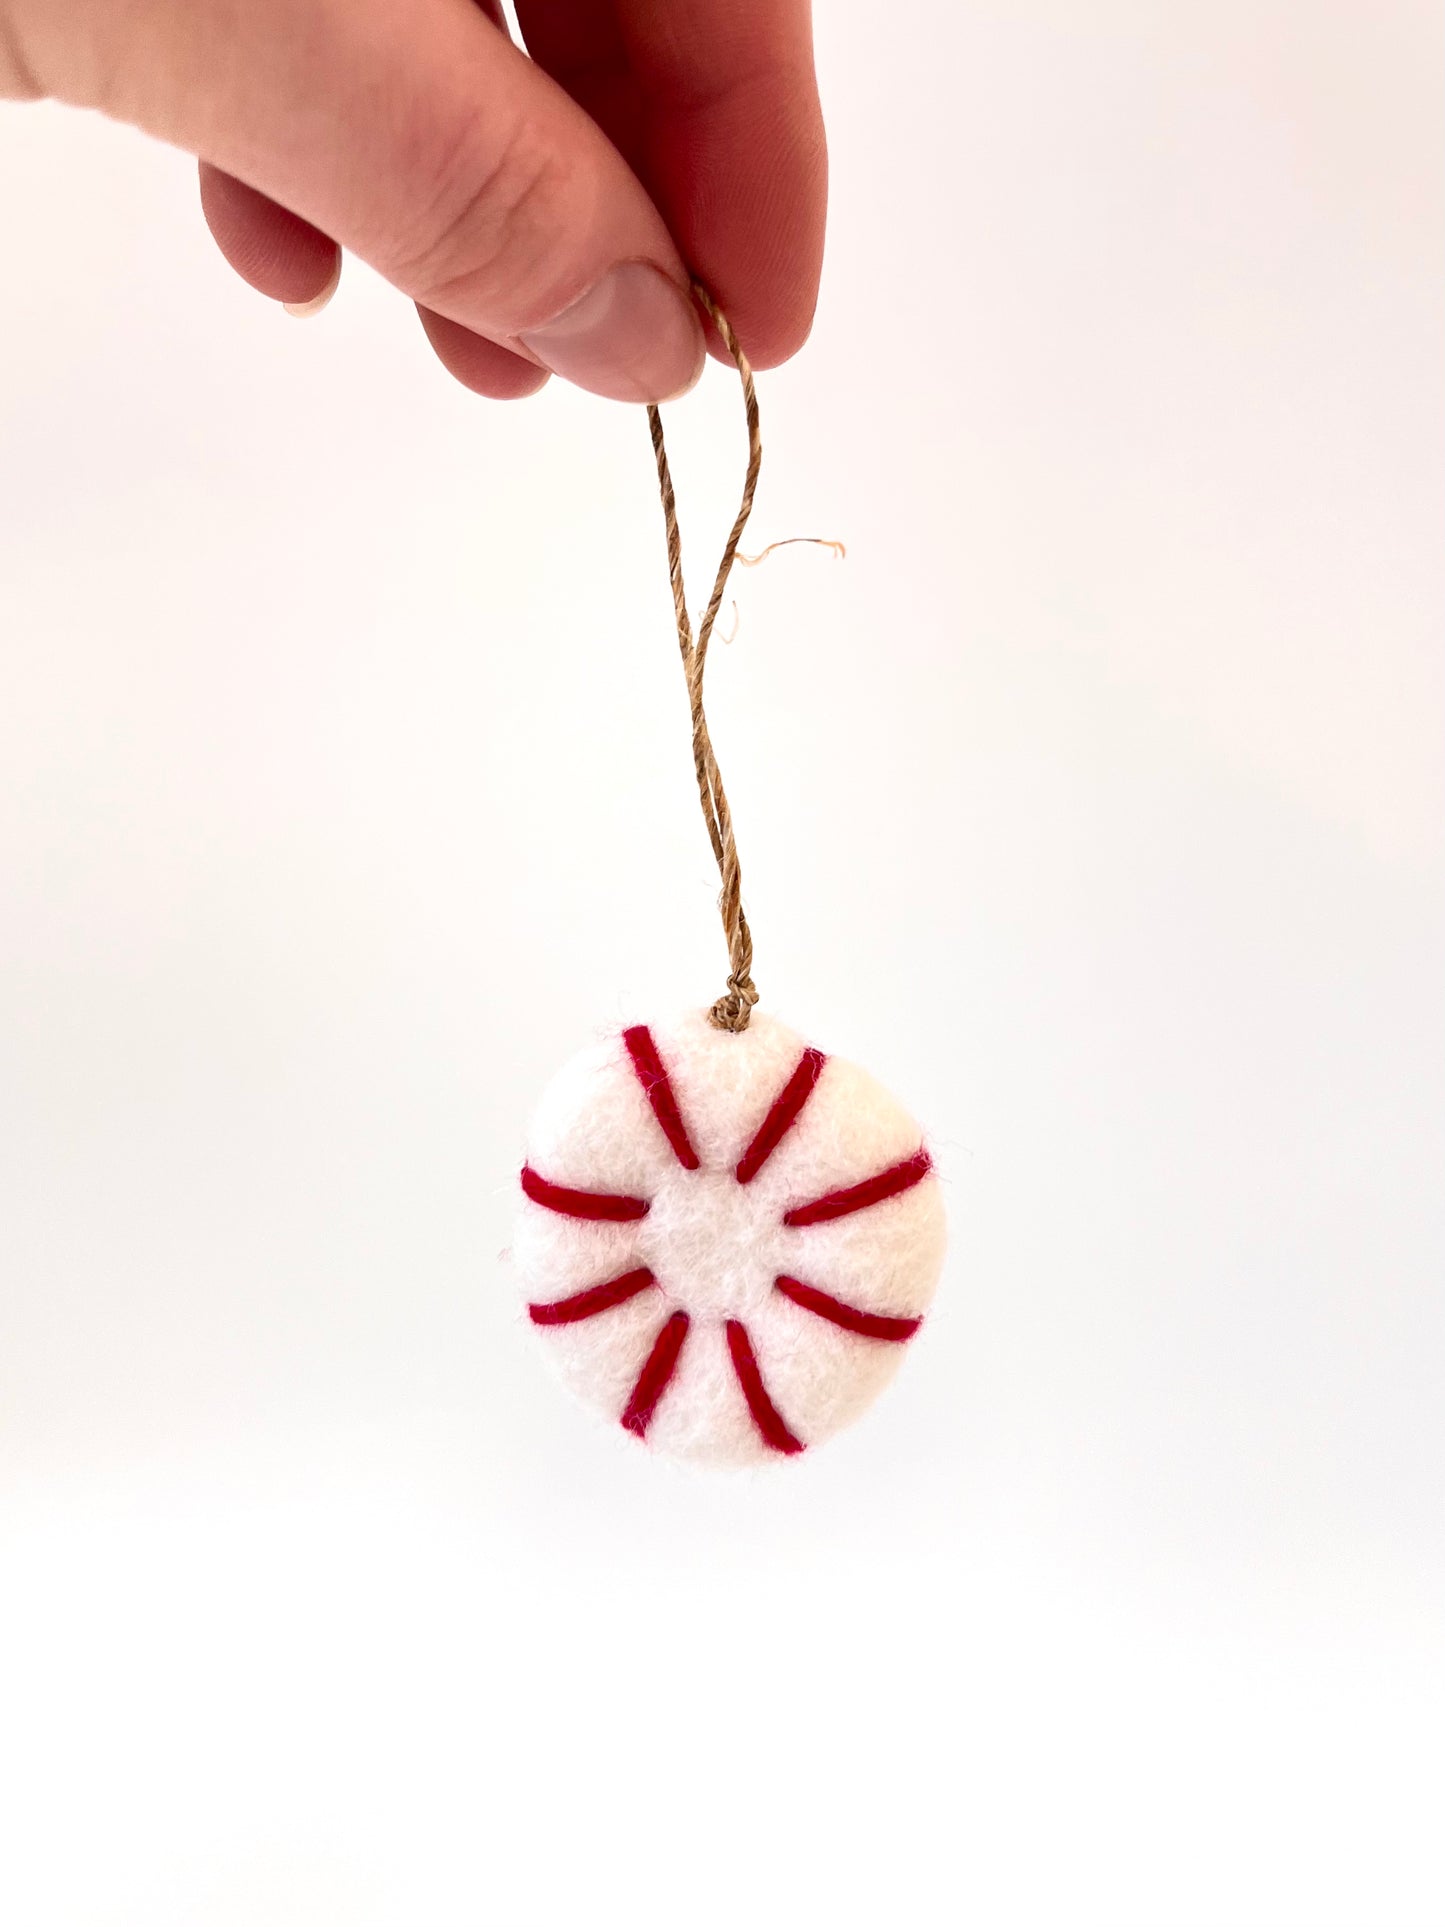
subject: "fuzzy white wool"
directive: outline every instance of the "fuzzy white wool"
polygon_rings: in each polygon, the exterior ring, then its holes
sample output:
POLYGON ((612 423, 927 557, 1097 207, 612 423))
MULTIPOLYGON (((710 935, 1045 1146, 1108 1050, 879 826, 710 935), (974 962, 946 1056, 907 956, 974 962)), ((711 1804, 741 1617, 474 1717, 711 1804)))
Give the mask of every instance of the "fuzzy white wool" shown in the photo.
POLYGON ((622 1035, 612 1036, 574 1057, 544 1093, 529 1134, 527 1164, 553 1187, 647 1200, 646 1214, 628 1223, 573 1216, 524 1196, 514 1244, 514 1259, 528 1304, 548 1306, 645 1268, 656 1282, 593 1315, 540 1327, 538 1337, 571 1389, 614 1421, 627 1409, 659 1334, 679 1308, 690 1321, 673 1371, 646 1422, 646 1443, 668 1455, 740 1464, 776 1457, 748 1401, 728 1340, 728 1320, 745 1325, 767 1397, 796 1442, 814 1446, 857 1416, 895 1374, 907 1345, 846 1329, 781 1294, 779 1277, 800 1279, 856 1312, 906 1320, 920 1318, 935 1292, 946 1242, 940 1186, 932 1171, 897 1194, 820 1223, 785 1226, 784 1213, 916 1158, 921 1129, 869 1075, 851 1064, 829 1057, 796 1118, 751 1181, 739 1183, 735 1167, 804 1057, 804 1040, 764 1013, 737 1036, 714 1028, 702 1011, 649 1030, 700 1169, 685 1169, 663 1127, 622 1035))

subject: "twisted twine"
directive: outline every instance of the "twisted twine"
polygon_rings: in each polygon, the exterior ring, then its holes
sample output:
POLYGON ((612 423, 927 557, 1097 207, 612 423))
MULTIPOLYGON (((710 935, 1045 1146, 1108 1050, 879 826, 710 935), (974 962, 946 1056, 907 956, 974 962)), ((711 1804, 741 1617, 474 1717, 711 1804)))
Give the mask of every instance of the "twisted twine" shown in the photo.
POLYGON ((725 993, 711 1007, 708 1017, 715 1027, 735 1033, 745 1030, 759 995, 752 979, 753 943, 741 900, 741 879, 730 810, 708 728, 703 703, 703 683, 708 650, 727 582, 753 502, 762 459, 758 409, 752 370, 724 313, 700 284, 693 283, 694 296, 716 326, 737 367, 741 382, 749 445, 748 462, 741 502, 716 573, 711 595, 694 637, 683 583, 680 534, 659 409, 649 404, 648 417, 658 476, 679 645, 691 709, 693 758, 702 810, 721 880, 719 907, 728 949, 730 967, 725 993))

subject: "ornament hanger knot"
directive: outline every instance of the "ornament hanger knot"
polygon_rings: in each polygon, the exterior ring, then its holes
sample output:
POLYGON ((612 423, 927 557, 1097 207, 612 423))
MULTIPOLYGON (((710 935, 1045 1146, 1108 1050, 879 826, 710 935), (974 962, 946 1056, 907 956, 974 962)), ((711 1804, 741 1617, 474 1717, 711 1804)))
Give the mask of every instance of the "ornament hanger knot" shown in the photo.
POLYGON ((758 1002, 759 994, 750 977, 729 976, 727 992, 713 1004, 708 1013, 709 1020, 715 1028, 736 1033, 746 1029, 753 1008, 758 1002))

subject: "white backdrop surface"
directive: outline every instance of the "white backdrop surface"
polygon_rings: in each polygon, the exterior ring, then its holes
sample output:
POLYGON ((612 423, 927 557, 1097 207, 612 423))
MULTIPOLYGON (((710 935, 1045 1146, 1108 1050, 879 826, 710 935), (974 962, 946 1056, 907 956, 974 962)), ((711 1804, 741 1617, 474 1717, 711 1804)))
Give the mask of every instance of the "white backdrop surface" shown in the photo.
MULTIPOLYGON (((662 1467, 563 1399, 519 1321, 505 1263, 521 1122, 550 1072, 600 1026, 712 998, 721 965, 642 414, 557 388, 510 409, 464 395, 431 362, 408 306, 352 262, 328 314, 298 326, 232 279, 209 248, 184 157, 49 107, 0 112, 0 1814, 0 1912, 18 1927, 364 1927, 893 1920, 1013 1927, 1439 1927, 1442 1792, 1445 947, 1440 10, 1419 4, 1030 4, 825 11, 818 51, 834 156, 830 255, 813 343, 761 386, 767 461, 753 535, 841 537, 847 562, 792 548, 737 581, 738 638, 715 656, 711 698, 770 1008, 879 1075, 927 1122, 951 1202, 953 1249, 935 1317, 879 1409, 818 1456, 734 1481, 662 1467)), ((717 369, 669 415, 696 595, 730 516, 743 456, 735 386, 717 369)))

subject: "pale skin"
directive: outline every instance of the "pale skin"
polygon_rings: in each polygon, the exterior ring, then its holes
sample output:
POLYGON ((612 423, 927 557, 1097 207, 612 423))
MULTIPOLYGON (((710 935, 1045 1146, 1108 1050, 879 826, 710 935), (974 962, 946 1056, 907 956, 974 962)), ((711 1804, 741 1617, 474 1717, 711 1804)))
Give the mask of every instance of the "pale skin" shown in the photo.
POLYGON ((292 310, 318 312, 337 283, 343 248, 366 261, 414 302, 436 356, 467 389, 501 400, 533 394, 555 373, 594 393, 626 401, 661 401, 690 387, 703 367, 705 340, 686 286, 694 273, 710 287, 757 367, 791 357, 810 329, 822 251, 827 166, 806 0, 520 0, 517 13, 526 53, 510 41, 497 8, 474 0, 0 0, 0 99, 56 99, 130 123, 198 157, 202 211, 223 257, 253 289, 292 310))

